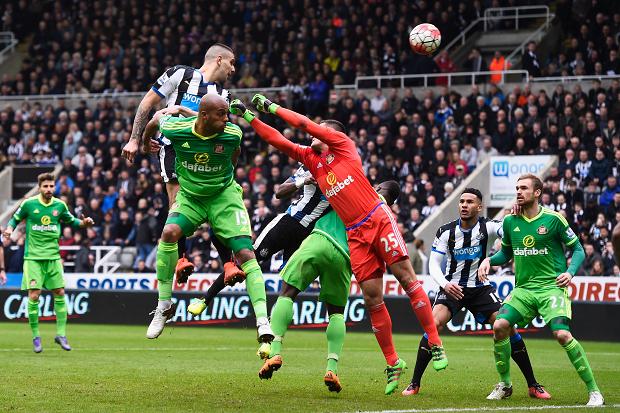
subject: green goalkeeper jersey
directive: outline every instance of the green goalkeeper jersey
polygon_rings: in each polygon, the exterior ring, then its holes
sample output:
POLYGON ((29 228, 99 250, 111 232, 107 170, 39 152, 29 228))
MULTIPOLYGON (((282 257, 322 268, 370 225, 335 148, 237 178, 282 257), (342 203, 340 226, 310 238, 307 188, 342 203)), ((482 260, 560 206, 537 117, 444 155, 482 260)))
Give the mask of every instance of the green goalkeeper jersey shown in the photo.
POLYGON ((73 216, 69 211, 68 207, 65 202, 53 197, 49 203, 45 204, 43 198, 39 195, 27 199, 23 202, 14 214, 8 225, 15 228, 20 221, 25 220, 26 230, 26 234, 24 260, 51 260, 60 259, 59 248, 58 241, 61 235, 61 224, 65 224, 70 225, 76 228, 80 226, 81 221, 73 216))
POLYGON ((317 221, 312 231, 314 233, 319 233, 328 238, 341 253, 349 260, 349 250, 345 225, 334 210, 331 210, 317 221))
POLYGON ((231 155, 239 148, 242 137, 242 131, 237 125, 227 122, 224 131, 210 136, 202 136, 196 132, 194 127, 197 117, 182 118, 170 116, 165 116, 160 119, 159 128, 160 132, 171 141, 176 153, 175 169, 181 188, 189 194, 195 197, 210 197, 220 192, 233 181, 234 166, 231 160, 231 155))
POLYGON ((533 290, 541 290, 551 288, 556 288, 556 277, 567 270, 567 265, 563 245, 571 246, 578 242, 578 238, 562 215, 546 208, 541 207, 539 212, 532 220, 522 216, 509 215, 504 218, 502 244, 512 249, 515 265, 515 286, 533 290))

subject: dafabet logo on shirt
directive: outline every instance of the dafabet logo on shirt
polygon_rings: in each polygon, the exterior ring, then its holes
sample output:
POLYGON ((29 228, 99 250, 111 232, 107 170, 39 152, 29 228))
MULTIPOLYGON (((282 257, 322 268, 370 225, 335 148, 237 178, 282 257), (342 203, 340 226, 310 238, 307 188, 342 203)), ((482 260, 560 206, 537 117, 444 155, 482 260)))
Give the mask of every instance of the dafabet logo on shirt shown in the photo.
POLYGON ((327 199, 337 194, 347 186, 354 182, 353 176, 349 175, 344 180, 339 182, 336 176, 333 172, 329 172, 326 176, 326 183, 331 187, 324 192, 327 199))
POLYGON ((529 256, 544 255, 548 255, 549 251, 547 247, 538 249, 534 248, 535 243, 535 239, 533 235, 528 235, 523 238, 522 243, 525 248, 518 248, 518 247, 513 250, 513 254, 516 256, 529 256))
POLYGON ((205 164, 208 162, 209 158, 209 157, 208 153, 197 153, 194 155, 194 159, 197 163, 201 164, 205 164))
POLYGON ((527 235, 527 236, 523 238, 523 244, 525 247, 530 248, 534 246, 535 244, 535 240, 533 236, 531 235, 527 235))
POLYGON ((328 185, 332 186, 337 182, 337 178, 335 174, 333 172, 329 172, 326 177, 326 181, 328 184, 328 185))
POLYGON ((49 225, 51 222, 51 218, 48 216, 46 215, 41 217, 41 224, 45 225, 49 225))

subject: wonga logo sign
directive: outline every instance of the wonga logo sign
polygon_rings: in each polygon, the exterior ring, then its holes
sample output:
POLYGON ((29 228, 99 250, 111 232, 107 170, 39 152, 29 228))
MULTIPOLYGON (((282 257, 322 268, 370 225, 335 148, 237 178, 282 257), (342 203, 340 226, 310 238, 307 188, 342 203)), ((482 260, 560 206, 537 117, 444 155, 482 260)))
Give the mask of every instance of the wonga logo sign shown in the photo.
POLYGON ((515 198, 516 194, 515 188, 516 182, 519 176, 530 173, 537 175, 541 175, 546 165, 552 160, 552 156, 548 155, 538 155, 534 156, 504 156, 492 157, 491 162, 490 187, 490 200, 487 206, 494 207, 504 207, 508 203, 515 198))

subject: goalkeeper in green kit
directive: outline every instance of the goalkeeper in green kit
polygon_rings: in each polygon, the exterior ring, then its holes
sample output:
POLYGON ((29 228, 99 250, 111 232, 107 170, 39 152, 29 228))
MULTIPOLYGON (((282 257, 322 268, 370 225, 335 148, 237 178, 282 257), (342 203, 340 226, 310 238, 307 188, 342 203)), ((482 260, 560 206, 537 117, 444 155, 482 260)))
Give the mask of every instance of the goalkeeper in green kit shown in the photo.
POLYGON ((190 237, 202 223, 208 222, 215 234, 233 253, 246 275, 246 287, 257 319, 258 341, 262 343, 259 353, 261 357, 267 357, 273 336, 267 316, 266 297, 263 276, 253 250, 249 217, 242 198, 242 188, 233 180, 233 171, 239 155, 242 130, 227 120, 228 104, 225 99, 213 92, 202 96, 197 116, 182 118, 170 116, 169 108, 156 113, 145 129, 144 136, 147 145, 158 130, 171 141, 176 153, 175 169, 181 187, 171 208, 157 248, 157 272, 159 300, 146 335, 150 339, 157 338, 162 332, 166 322, 175 315, 175 306, 171 303, 173 276, 178 258, 177 241, 184 235, 190 237))
POLYGON ((520 177, 516 184, 517 204, 521 207, 522 215, 510 215, 504 218, 503 229, 502 249, 490 258, 486 258, 479 268, 479 279, 486 280, 490 267, 504 264, 514 257, 515 265, 515 288, 505 300, 493 325, 495 364, 501 380, 487 398, 491 400, 508 398, 512 393, 512 385, 510 375, 511 346, 509 336, 511 327, 515 324, 523 327, 538 315, 542 317, 566 352, 577 372, 586 385, 589 393, 589 400, 586 406, 602 406, 604 401, 583 348, 570 332, 571 303, 567 293, 567 287, 584 260, 585 254, 579 240, 562 215, 539 205, 543 187, 542 181, 536 175, 528 174, 520 177), (574 252, 569 266, 567 269, 563 244, 574 252))
POLYGON ((92 218, 77 219, 70 213, 66 203, 54 197, 55 185, 54 176, 50 173, 44 173, 38 176, 39 195, 26 199, 19 207, 12 217, 3 233, 4 237, 9 238, 13 230, 21 221, 25 221, 26 235, 22 283, 22 290, 28 290, 28 318, 33 337, 33 348, 35 353, 40 353, 43 349, 38 325, 39 311, 39 298, 43 287, 52 291, 54 298, 54 311, 56 315, 56 336, 54 341, 61 346, 62 350, 70 351, 71 347, 68 342, 66 336, 67 311, 64 288, 63 267, 60 256, 58 243, 61 233, 61 224, 69 225, 76 229, 89 227, 95 224, 92 218))

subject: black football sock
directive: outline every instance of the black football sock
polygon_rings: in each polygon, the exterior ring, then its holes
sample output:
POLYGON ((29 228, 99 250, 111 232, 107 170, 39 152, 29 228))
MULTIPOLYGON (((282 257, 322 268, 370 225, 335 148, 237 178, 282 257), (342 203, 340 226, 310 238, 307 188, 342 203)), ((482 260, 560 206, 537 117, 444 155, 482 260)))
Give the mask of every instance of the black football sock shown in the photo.
POLYGON ((536 383, 536 380, 534 375, 533 370, 527 349, 523 340, 520 334, 516 333, 514 336, 510 337, 511 347, 511 356, 522 372, 524 376, 529 387, 536 383))
POLYGON ((432 358, 432 354, 426 333, 425 333, 420 341, 417 356, 416 363, 411 383, 414 384, 420 385, 423 374, 432 358))
POLYGON ((205 296, 205 302, 208 307, 214 298, 225 288, 224 280, 225 276, 225 272, 222 272, 209 288, 205 296))
POLYGON ((186 252, 186 236, 183 235, 178 241, 178 257, 180 258, 184 257, 184 256, 186 252))

